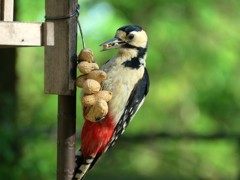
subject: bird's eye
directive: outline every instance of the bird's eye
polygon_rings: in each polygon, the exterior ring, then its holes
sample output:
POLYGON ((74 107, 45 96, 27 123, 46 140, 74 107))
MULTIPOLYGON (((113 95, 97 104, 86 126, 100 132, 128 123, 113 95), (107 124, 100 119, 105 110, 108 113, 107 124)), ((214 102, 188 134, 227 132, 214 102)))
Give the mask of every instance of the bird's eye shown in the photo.
POLYGON ((129 34, 128 37, 129 40, 132 40, 134 38, 134 34, 129 34))

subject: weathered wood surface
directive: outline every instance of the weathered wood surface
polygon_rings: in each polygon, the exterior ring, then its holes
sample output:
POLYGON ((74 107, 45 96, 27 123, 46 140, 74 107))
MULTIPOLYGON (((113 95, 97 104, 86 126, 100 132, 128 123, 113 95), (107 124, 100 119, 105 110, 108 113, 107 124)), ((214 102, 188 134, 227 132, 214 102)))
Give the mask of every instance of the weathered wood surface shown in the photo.
POLYGON ((47 46, 54 45, 54 37, 52 33, 54 29, 53 24, 54 23, 47 23, 44 25, 45 29, 44 27, 43 29, 43 23, 35 23, 15 22, 7 22, 1 21, 0 24, 0 45, 3 46, 44 46, 42 45, 47 46))
MULTIPOLYGON (((77 23, 76 18, 69 18, 71 19, 57 20, 50 20, 54 23, 54 27, 55 45, 52 47, 45 47, 45 51, 44 74, 44 85, 45 93, 58 94, 58 117, 57 154, 57 180, 71 180, 73 175, 75 163, 75 135, 76 113, 76 90, 75 85, 76 71, 76 67, 77 35, 77 23)), ((46 14, 47 17, 69 16, 73 13, 77 5, 77 0, 45 0, 46 14)))
POLYGON ((58 119, 57 140, 57 149, 58 147, 57 154, 57 180, 72 180, 75 164, 75 143, 76 115, 76 98, 75 96, 71 96, 59 95, 58 98, 58 119))
MULTIPOLYGON (((45 93, 51 94, 66 95, 75 95, 75 89, 76 67, 76 59, 77 27, 77 22, 75 17, 63 20, 51 20, 54 22, 54 26, 55 46, 45 48, 45 68, 44 66, 45 72, 44 85, 45 93)), ((77 0, 46 0, 46 16, 52 17, 61 16, 68 16, 73 13, 77 5, 77 0)))

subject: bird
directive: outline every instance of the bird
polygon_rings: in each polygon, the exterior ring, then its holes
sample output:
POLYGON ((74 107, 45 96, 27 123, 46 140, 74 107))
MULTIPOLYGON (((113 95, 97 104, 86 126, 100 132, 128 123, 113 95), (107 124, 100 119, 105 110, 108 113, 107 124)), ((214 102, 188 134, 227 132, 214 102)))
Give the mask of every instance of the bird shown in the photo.
POLYGON ((121 136, 133 118, 136 113, 142 105, 149 90, 149 85, 150 85, 148 72, 146 68, 146 62, 148 43, 148 38, 146 33, 143 28, 137 25, 127 25, 117 29, 115 37, 101 44, 104 52, 111 49, 117 49, 117 53, 100 68, 107 73, 107 78, 102 83, 102 89, 112 92, 112 99, 108 102, 109 110, 106 116, 97 122, 93 122, 86 120, 83 125, 81 135, 81 148, 76 152, 75 168, 72 180, 82 180, 86 174, 95 164, 104 153, 115 144, 116 140, 121 136))

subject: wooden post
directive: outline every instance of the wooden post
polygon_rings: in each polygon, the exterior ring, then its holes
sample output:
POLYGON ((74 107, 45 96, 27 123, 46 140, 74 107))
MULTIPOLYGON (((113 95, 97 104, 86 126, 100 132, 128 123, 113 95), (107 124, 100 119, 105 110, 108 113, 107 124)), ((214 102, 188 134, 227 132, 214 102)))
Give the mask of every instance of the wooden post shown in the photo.
POLYGON ((13 21, 14 15, 14 0, 0 0, 0 20, 7 21, 13 21))
MULTIPOLYGON (((74 169, 75 163, 75 135, 76 113, 76 90, 75 86, 76 70, 76 61, 77 57, 76 53, 77 49, 77 24, 76 17, 66 19, 58 20, 51 20, 54 24, 54 34, 55 46, 45 48, 44 83, 45 93, 58 94, 58 117, 57 154, 57 180, 71 180, 73 176, 74 169)), ((77 5, 77 0, 45 0, 46 17, 50 17, 69 16, 75 12, 77 5)))
MULTIPOLYGON (((51 94, 64 95, 75 95, 75 87, 76 69, 77 57, 76 53, 77 29, 77 24, 76 17, 72 17, 72 18, 60 20, 50 20, 54 22, 54 26, 55 46, 45 48, 44 79, 44 87, 45 93, 51 94)), ((45 6, 46 8, 46 16, 51 17, 57 17, 68 16, 74 13, 76 9, 77 4, 77 0, 46 0, 45 6)))
POLYGON ((76 127, 75 123, 76 115, 76 100, 75 96, 71 96, 59 95, 58 98, 58 128, 57 132, 58 136, 57 145, 58 150, 57 151, 57 180, 72 180, 74 169, 75 163, 75 131, 76 127))

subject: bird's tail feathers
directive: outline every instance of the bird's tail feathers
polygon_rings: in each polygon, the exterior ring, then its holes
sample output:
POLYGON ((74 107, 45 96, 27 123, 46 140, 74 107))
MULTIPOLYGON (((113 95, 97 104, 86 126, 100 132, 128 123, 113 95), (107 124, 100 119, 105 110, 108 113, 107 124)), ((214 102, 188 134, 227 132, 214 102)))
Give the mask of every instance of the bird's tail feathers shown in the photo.
POLYGON ((86 159, 84 159, 82 153, 80 149, 79 151, 77 151, 75 158, 75 168, 74 173, 73 180, 82 180, 84 177, 86 173, 90 168, 91 170, 92 164, 95 160, 95 157, 97 156, 90 156, 86 159))

